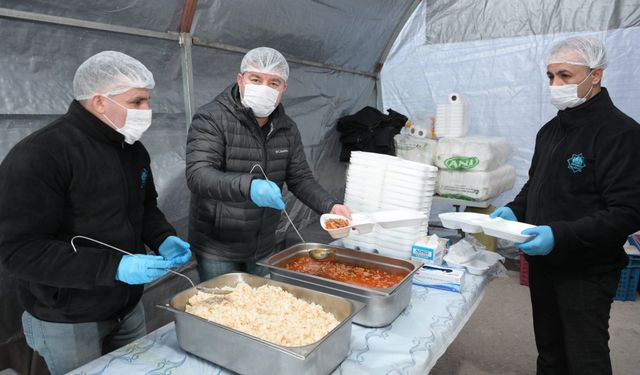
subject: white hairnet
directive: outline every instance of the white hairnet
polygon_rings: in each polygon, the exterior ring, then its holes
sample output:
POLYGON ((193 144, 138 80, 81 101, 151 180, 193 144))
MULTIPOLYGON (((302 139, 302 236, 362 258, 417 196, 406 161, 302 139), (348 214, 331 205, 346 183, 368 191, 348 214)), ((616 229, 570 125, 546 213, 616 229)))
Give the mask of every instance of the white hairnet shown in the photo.
POLYGON ((74 96, 76 100, 83 100, 91 98, 96 93, 107 95, 116 95, 133 88, 141 88, 152 89, 155 85, 153 74, 139 61, 134 58, 122 53, 115 51, 104 51, 90 57, 80 65, 76 71, 73 81, 73 86, 74 96))
POLYGON ((555 43, 550 52, 547 64, 558 63, 563 63, 587 66, 592 69, 599 67, 605 69, 608 64, 605 47, 599 39, 591 37, 574 37, 555 43))
POLYGON ((242 60, 240 73, 243 73, 247 71, 254 72, 272 74, 277 75, 287 81, 289 74, 289 67, 287 61, 281 53, 274 49, 267 47, 259 47, 248 51, 242 60))

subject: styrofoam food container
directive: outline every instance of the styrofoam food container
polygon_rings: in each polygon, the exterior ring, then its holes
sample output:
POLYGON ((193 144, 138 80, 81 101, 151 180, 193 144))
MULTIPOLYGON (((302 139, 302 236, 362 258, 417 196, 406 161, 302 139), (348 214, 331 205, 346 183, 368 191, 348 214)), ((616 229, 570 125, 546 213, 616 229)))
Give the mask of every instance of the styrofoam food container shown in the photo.
POLYGON ((521 233, 523 230, 535 227, 536 226, 530 224, 514 221, 505 220, 501 218, 496 218, 487 221, 481 224, 483 230, 485 234, 504 239, 518 243, 527 241, 533 237, 532 235, 525 235, 521 233))
POLYGON ((381 211, 372 213, 369 215, 373 221, 385 228, 391 228, 415 225, 420 224, 425 217, 424 213, 414 210, 407 209, 405 210, 401 210, 381 211))
POLYGON ((461 230, 467 233, 482 233, 483 231, 482 224, 492 219, 486 214, 485 217, 477 218, 469 220, 462 220, 460 223, 461 230))
POLYGON ((351 227, 353 228, 360 234, 366 234, 372 231, 374 227, 374 223, 369 216, 361 213, 352 213, 351 227))
POLYGON ((348 236, 351 229, 351 220, 341 215, 333 214, 323 214, 320 218, 320 223, 322 228, 328 232, 332 238, 336 239, 343 238, 348 236), (325 222, 330 219, 343 219, 349 221, 349 225, 345 227, 334 229, 326 229, 325 222))
POLYGON ((438 169, 435 166, 414 161, 407 160, 403 159, 396 159, 394 162, 390 163, 389 167, 399 167, 413 169, 413 170, 437 172, 438 169))
POLYGON ((441 213, 438 215, 442 223, 445 228, 454 229, 461 229, 462 222, 466 223, 470 221, 475 219, 479 219, 488 217, 488 215, 484 214, 469 212, 448 212, 444 213, 441 213))
POLYGON ((465 268, 470 274, 479 275, 484 275, 488 271, 499 261, 504 261, 504 257, 492 251, 481 250, 476 253, 469 261, 457 263, 453 261, 446 255, 442 258, 447 262, 447 264, 452 267, 465 268))

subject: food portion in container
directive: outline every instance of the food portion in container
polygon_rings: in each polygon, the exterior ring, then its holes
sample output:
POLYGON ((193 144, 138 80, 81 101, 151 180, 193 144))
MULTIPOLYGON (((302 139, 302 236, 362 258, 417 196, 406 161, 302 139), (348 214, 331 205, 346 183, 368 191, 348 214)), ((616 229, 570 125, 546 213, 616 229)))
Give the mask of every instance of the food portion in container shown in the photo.
POLYGON ((326 220, 325 220, 324 224, 325 228, 330 230, 333 229, 337 229, 349 226, 349 221, 345 218, 330 218, 326 220))
POLYGON ((395 286, 402 281, 407 274, 406 272, 399 274, 389 272, 375 267, 352 264, 334 259, 322 261, 315 260, 307 256, 298 256, 281 265, 286 269, 322 277, 354 285, 370 288, 390 288, 395 286))
POLYGON ((320 305, 302 300, 279 287, 270 285, 264 285, 254 288, 243 282, 239 282, 233 292, 221 297, 198 293, 189 298, 186 308, 186 312, 225 326, 248 334, 281 346, 294 347, 309 345, 320 340, 339 324, 334 315, 324 310, 320 305))

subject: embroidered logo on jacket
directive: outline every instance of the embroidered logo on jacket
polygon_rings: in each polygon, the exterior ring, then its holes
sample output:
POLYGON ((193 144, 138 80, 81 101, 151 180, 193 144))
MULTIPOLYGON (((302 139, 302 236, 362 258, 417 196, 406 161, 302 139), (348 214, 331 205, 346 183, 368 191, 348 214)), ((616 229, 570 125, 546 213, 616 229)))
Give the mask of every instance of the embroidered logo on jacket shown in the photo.
POLYGON ((141 171, 140 176, 140 188, 143 189, 144 189, 145 186, 149 175, 149 171, 145 168, 144 167, 141 171))
POLYGON ((278 149, 274 151, 276 153, 274 154, 279 154, 288 153, 289 150, 287 149, 278 149))
POLYGON ((581 153, 579 154, 573 154, 568 160, 567 158, 568 165, 568 169, 569 169, 574 173, 582 172, 582 171, 586 166, 583 154, 581 153))

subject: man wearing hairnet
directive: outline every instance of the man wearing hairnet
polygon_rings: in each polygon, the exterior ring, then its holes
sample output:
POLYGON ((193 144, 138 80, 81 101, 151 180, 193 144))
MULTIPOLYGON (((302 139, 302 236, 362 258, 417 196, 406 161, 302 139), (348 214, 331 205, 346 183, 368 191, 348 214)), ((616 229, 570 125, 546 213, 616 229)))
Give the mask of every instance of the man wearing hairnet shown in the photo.
POLYGON ((188 244, 175 236, 175 231, 157 207, 156 194, 147 151, 138 140, 151 123, 150 90, 155 86, 151 72, 137 60, 120 52, 106 51, 92 56, 77 68, 73 82, 74 100, 65 114, 21 141, 10 151, 0 166, 0 262, 4 271, 12 274, 18 281, 18 296, 25 310, 21 319, 28 345, 43 356, 52 374, 62 374, 132 341, 146 334, 144 309, 140 301, 145 284, 160 278, 171 268, 185 264, 191 256, 188 244), (144 244, 161 255, 146 255, 144 244), (126 255, 110 247, 126 251, 126 255))
POLYGON ((193 118, 188 135, 186 155, 186 171, 187 183, 192 193, 190 208, 189 239, 196 256, 201 279, 205 280, 231 271, 242 271, 266 275, 267 269, 255 265, 255 261, 272 253, 276 242, 275 232, 285 206, 281 191, 285 181, 289 190, 306 205, 319 213, 336 213, 350 218, 350 210, 326 192, 314 178, 307 163, 299 131, 293 120, 286 115, 281 99, 288 86, 289 66, 284 57, 276 50, 264 46, 249 51, 242 60, 236 83, 228 87, 211 102, 200 108, 193 118))
POLYGON ((496 210, 491 216, 538 225, 521 233, 533 236, 530 240, 516 245, 524 252, 529 263, 529 281, 536 343, 538 351, 537 374, 608 374, 612 373, 608 344, 608 324, 611 305, 617 289, 621 271, 627 264, 628 258, 622 247, 628 235, 640 228, 640 175, 637 171, 640 159, 637 148, 640 143, 640 128, 637 123, 614 106, 607 90, 601 84, 607 61, 604 45, 595 38, 575 37, 557 43, 552 49, 547 64, 551 101, 559 110, 556 116, 543 126, 538 133, 528 181, 512 202, 496 210))

